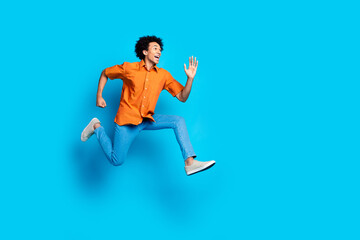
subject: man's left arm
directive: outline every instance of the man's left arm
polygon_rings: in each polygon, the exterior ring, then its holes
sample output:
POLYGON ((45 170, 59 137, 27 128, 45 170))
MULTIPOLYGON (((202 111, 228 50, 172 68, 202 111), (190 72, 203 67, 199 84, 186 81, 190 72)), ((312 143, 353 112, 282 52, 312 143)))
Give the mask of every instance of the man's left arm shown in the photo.
POLYGON ((190 68, 186 69, 186 64, 184 64, 184 69, 187 76, 187 81, 185 86, 183 90, 176 95, 177 99, 181 101, 182 102, 186 102, 187 98, 188 99, 192 86, 193 81, 196 74, 198 63, 198 61, 192 57, 189 57, 189 67, 190 68))

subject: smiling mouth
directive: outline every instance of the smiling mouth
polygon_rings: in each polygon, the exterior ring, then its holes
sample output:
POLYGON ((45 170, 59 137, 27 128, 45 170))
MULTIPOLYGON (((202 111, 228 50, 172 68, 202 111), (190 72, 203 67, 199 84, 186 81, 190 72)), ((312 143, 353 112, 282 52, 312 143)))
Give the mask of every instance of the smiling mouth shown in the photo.
POLYGON ((159 60, 160 56, 154 56, 156 57, 154 58, 159 60))

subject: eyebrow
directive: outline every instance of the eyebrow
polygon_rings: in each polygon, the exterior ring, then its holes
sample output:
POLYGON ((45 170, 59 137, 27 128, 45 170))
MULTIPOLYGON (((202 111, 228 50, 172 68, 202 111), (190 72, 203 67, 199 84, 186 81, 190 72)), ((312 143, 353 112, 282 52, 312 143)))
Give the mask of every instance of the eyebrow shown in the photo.
POLYGON ((163 49, 158 45, 153 45, 153 47, 160 47, 158 48, 163 49))

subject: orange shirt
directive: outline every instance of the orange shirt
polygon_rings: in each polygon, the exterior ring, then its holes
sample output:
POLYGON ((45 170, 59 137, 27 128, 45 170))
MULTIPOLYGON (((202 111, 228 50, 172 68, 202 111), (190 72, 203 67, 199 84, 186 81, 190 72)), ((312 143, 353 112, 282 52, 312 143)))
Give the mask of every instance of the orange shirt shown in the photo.
POLYGON ((118 110, 114 121, 119 125, 131 124, 136 125, 140 124, 143 120, 143 118, 149 118, 151 121, 155 122, 152 116, 153 115, 158 98, 162 90, 166 90, 173 96, 177 95, 185 87, 175 80, 167 70, 159 68, 155 65, 149 72, 146 68, 144 60, 132 63, 126 62, 120 65, 116 65, 105 69, 105 75, 112 80, 115 79, 123 79, 123 84, 119 109, 118 110))

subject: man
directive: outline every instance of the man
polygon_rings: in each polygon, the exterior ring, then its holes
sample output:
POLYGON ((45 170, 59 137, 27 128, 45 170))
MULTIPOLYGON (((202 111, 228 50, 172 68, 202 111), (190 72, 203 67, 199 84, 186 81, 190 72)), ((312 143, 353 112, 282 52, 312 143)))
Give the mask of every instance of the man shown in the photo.
POLYGON ((97 118, 93 118, 83 131, 81 135, 81 140, 86 141, 89 137, 95 133, 104 152, 111 164, 118 166, 124 162, 129 148, 136 136, 143 130, 155 130, 169 128, 173 129, 177 140, 180 146, 185 164, 186 175, 190 175, 202 171, 211 167, 215 164, 214 160, 203 162, 194 159, 196 156, 190 142, 184 119, 178 116, 154 114, 154 110, 161 91, 165 89, 179 100, 185 103, 189 96, 194 78, 196 74, 198 63, 193 57, 189 58, 189 69, 184 63, 184 69, 187 76, 187 81, 185 87, 173 78, 169 72, 156 66, 159 62, 163 48, 163 44, 161 39, 154 36, 146 36, 140 38, 137 42, 135 48, 136 55, 142 61, 131 63, 125 62, 121 65, 117 65, 105 69, 102 73, 99 80, 96 105, 102 108, 106 108, 106 103, 102 95, 103 90, 108 78, 112 79, 123 79, 123 86, 121 96, 120 105, 114 121, 115 125, 114 142, 112 143, 97 118))

